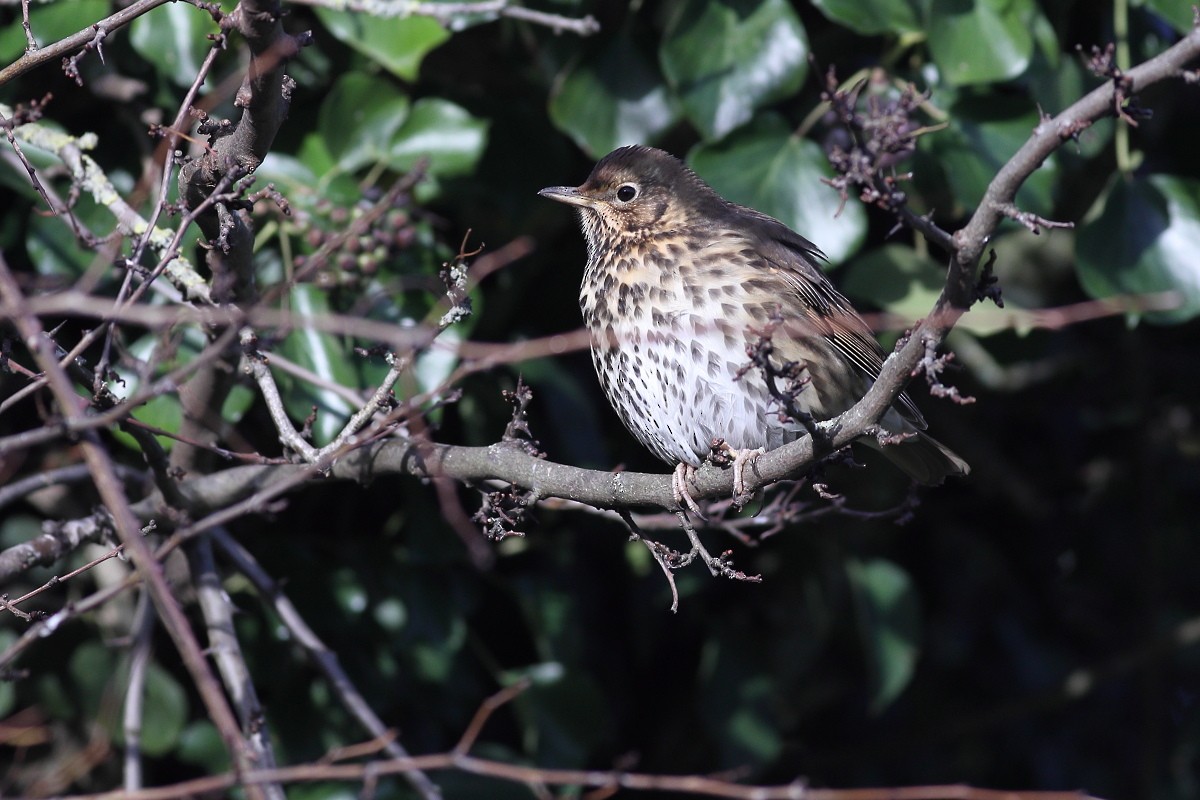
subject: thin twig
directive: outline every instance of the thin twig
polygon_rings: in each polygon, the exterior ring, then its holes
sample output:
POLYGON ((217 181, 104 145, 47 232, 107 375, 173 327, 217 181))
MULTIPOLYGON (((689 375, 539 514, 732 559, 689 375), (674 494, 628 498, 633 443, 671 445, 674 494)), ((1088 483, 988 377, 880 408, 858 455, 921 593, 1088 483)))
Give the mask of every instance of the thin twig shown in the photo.
POLYGON ((129 661, 129 671, 123 712, 124 762, 123 784, 125 791, 135 791, 143 787, 141 747, 142 718, 144 707, 144 688, 152 651, 152 635, 155 625, 153 607, 147 592, 143 591, 139 594, 131 628, 131 641, 129 661))
MULTIPOLYGON (((377 741, 382 743, 382 749, 393 758, 408 758, 409 754, 374 712, 342 668, 337 657, 312 630, 279 586, 246 549, 222 528, 216 528, 212 534, 213 543, 254 586, 261 599, 270 605, 291 634, 292 638, 303 647, 308 657, 325 676, 335 695, 342 704, 377 741)), ((412 770, 404 776, 424 800, 437 800, 441 796, 438 789, 421 770, 412 770)))
POLYGON ((447 24, 464 17, 475 16, 495 16, 511 18, 550 28, 557 33, 565 31, 584 37, 600 32, 600 25, 592 15, 575 18, 529 9, 506 0, 484 0, 477 2, 392 2, 388 0, 292 0, 299 4, 347 10, 382 18, 417 16, 431 17, 447 24))
MULTIPOLYGON (((210 538, 202 537, 191 542, 186 550, 199 605, 208 633, 208 650, 213 656, 226 693, 230 698, 241 723, 243 740, 251 751, 257 767, 271 770, 276 764, 267 724, 249 668, 246 663, 236 634, 230 599, 224 588, 213 557, 210 538)), ((264 794, 268 800, 286 800, 281 784, 263 784, 264 794)))
MULTIPOLYGON (((101 498, 113 517, 116 531, 147 587, 166 629, 174 642, 214 724, 220 733, 232 761, 241 771, 252 767, 242 749, 236 721, 209 667, 181 609, 141 533, 135 517, 125 496, 110 456, 94 431, 80 436, 81 448, 101 498)), ((29 311, 17 282, 4 259, 0 256, 0 303, 29 346, 41 369, 46 373, 48 384, 64 415, 70 415, 76 399, 70 379, 61 367, 37 318, 29 311)), ((256 788, 251 794, 261 794, 256 788)))

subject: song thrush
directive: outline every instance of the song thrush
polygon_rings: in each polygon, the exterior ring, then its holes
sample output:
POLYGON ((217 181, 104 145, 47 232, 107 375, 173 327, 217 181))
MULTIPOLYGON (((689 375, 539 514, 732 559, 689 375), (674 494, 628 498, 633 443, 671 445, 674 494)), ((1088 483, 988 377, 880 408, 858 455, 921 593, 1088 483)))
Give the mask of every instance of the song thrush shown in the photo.
MULTIPOLYGON (((593 362, 604 392, 629 430, 660 459, 675 465, 675 498, 698 511, 686 485, 719 438, 735 451, 735 493, 744 492, 742 469, 757 454, 801 437, 806 429, 797 419, 782 419, 760 370, 746 370, 749 348, 774 322, 771 362, 778 367, 789 361, 802 364, 807 382, 795 397, 800 410, 818 421, 832 418, 854 405, 873 383, 882 365, 882 350, 867 325, 816 264, 824 256, 816 246, 774 218, 725 200, 679 160, 659 149, 632 145, 614 151, 598 162, 583 186, 543 188, 538 194, 577 207, 589 253, 579 298, 583 317, 590 332, 593 362)), ((965 475, 970 469, 960 457, 922 432, 927 425, 908 395, 901 395, 879 424, 886 433, 909 435, 895 444, 881 445, 875 437, 862 437, 918 482, 935 485, 948 475, 965 475)))

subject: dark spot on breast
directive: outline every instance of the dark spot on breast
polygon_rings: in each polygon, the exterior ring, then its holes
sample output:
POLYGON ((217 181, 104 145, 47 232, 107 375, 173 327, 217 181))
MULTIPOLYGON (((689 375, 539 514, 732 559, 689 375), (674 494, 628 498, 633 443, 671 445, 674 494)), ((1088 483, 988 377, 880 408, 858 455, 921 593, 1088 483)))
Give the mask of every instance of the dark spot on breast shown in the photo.
POLYGON ((709 353, 708 359, 707 372, 710 378, 715 379, 719 377, 721 369, 721 361, 716 353, 709 353))

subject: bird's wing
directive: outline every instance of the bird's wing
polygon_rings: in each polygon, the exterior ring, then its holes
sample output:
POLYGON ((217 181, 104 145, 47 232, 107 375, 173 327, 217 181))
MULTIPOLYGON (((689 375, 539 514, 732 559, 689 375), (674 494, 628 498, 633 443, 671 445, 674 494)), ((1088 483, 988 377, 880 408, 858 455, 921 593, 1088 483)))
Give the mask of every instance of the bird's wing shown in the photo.
MULTIPOLYGON (((816 246, 777 220, 753 211, 756 247, 768 264, 780 270, 804 303, 813 312, 811 321, 840 354, 872 382, 878 377, 883 364, 883 353, 873 333, 848 300, 828 280, 817 264, 826 257, 816 246)), ((897 401, 904 416, 917 427, 924 429, 927 423, 907 393, 901 393, 897 401)))

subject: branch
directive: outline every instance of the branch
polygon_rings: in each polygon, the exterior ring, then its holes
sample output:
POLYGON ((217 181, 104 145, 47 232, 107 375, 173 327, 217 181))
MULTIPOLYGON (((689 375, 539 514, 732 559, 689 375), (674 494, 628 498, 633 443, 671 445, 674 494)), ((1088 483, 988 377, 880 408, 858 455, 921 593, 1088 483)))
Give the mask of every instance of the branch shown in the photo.
POLYGON ((483 0, 479 2, 390 2, 386 0, 293 0, 294 3, 357 12, 380 18, 419 16, 434 18, 445 25, 450 25, 468 16, 505 17, 551 28, 555 33, 569 32, 585 38, 599 32, 602 27, 592 15, 576 18, 529 9, 506 0, 483 0))
MULTIPOLYGON (((182 221, 175 231, 154 227, 133 208, 115 188, 99 165, 84 152, 97 146, 97 137, 91 133, 76 137, 36 123, 17 125, 11 131, 12 136, 57 156, 66 168, 74 185, 90 193, 97 204, 105 208, 115 217, 118 231, 127 236, 145 237, 150 246, 164 262, 158 267, 186 298, 211 304, 208 285, 186 258, 179 255, 179 244, 186 231, 188 220, 182 221)), ((0 118, 12 117, 14 111, 0 103, 0 118)))
MULTIPOLYGON (((224 589, 213 557, 211 541, 206 537, 193 541, 186 551, 199 606, 208 632, 208 651, 214 658, 226 692, 235 707, 241 726, 244 744, 253 754, 254 760, 265 769, 275 768, 276 762, 264 713, 256 692, 249 668, 245 661, 235 630, 231 601, 224 589)), ((287 800, 281 786, 272 783, 263 785, 264 800, 287 800)))
POLYGON ((1200 27, 1194 27, 1183 39, 1162 53, 1124 73, 1122 85, 1118 85, 1113 81, 1101 85, 1057 115, 1044 120, 1034 130, 1033 134, 1009 161, 1004 164, 989 185, 976 211, 966 225, 954 234, 955 257, 947 284, 950 299, 966 308, 969 303, 972 276, 989 238, 1012 207, 1018 190, 1035 170, 1057 149, 1099 119, 1113 116, 1119 92, 1128 94, 1169 78, 1185 78, 1185 65, 1200 57, 1200 27))
MULTIPOLYGON (((215 545, 252 584, 263 601, 270 605, 296 641, 323 674, 342 704, 377 741, 386 742, 382 749, 393 758, 409 758, 409 753, 389 733, 388 729, 371 708, 339 663, 336 653, 330 650, 308 625, 280 587, 244 547, 224 529, 217 529, 212 536, 215 545)), ((412 787, 426 800, 437 800, 441 793, 421 770, 413 770, 405 776, 412 787)))
MULTIPOLYGON (((220 733, 234 764, 242 771, 254 766, 247 753, 242 750, 236 722, 194 636, 183 612, 168 586, 160 564, 145 541, 125 496, 113 463, 95 431, 89 431, 80 437, 81 450, 101 498, 112 517, 117 533, 147 588, 165 628, 173 640, 214 724, 220 733)), ((58 363, 50 340, 37 319, 28 309, 16 280, 5 261, 0 257, 0 296, 6 315, 10 317, 45 374, 51 391, 64 418, 71 416, 77 398, 68 375, 58 363)))
POLYGON ((173 0, 140 0, 108 17, 93 24, 74 34, 45 47, 28 51, 20 58, 0 71, 0 86, 4 85, 15 78, 42 64, 62 58, 67 54, 85 47, 90 42, 94 40, 98 34, 105 35, 125 26, 138 17, 157 7, 173 0))
POLYGON ((138 598, 130 634, 132 638, 129 671, 123 712, 124 756, 124 787, 127 792, 143 788, 143 779, 141 738, 146 676, 152 653, 152 635, 155 625, 155 620, 148 594, 143 591, 138 598))
POLYGON ((252 252, 253 236, 246 209, 248 203, 238 190, 225 194, 221 188, 224 181, 236 182, 255 171, 267 155, 289 107, 295 82, 283 73, 284 65, 312 40, 310 31, 295 36, 285 33, 280 22, 282 14, 279 0, 242 0, 230 14, 221 18, 222 30, 236 29, 245 39, 252 54, 246 76, 233 102, 243 112, 236 125, 228 126, 204 118, 198 130, 209 135, 210 144, 202 155, 182 166, 178 179, 181 197, 188 209, 196 209, 211 198, 218 198, 214 210, 197 216, 197 222, 211 245, 206 258, 213 275, 213 297, 220 302, 253 300, 252 252))
MULTIPOLYGON (((977 267, 987 243, 1011 208, 1018 189, 1055 150, 1098 119, 1112 115, 1114 99, 1120 87, 1107 84, 1094 90, 1056 116, 1044 121, 1035 128, 1032 135, 1011 159, 1006 162, 989 185, 979 206, 966 225, 952 236, 952 258, 943 289, 931 313, 887 360, 874 384, 861 401, 828 425, 838 431, 832 444, 835 449, 853 438, 844 435, 847 430, 859 434, 887 411, 931 348, 939 346, 964 312, 978 297, 977 267)), ((1159 55, 1125 73, 1129 86, 1139 89, 1168 78, 1185 77, 1184 66, 1200 56, 1200 27, 1196 27, 1179 42, 1159 55)), ((765 469, 774 469, 793 445, 766 454, 756 463, 765 469)))
MULTIPOLYGON (((380 760, 357 764, 313 764, 249 772, 239 777, 229 773, 185 781, 167 786, 119 794, 120 800, 173 800, 177 798, 218 792, 261 783, 295 783, 325 781, 357 783, 416 770, 451 770, 531 786, 582 786, 613 792, 619 789, 649 792, 666 792, 701 797, 730 798, 737 800, 1094 800, 1083 791, 1019 791, 978 788, 960 784, 919 786, 839 789, 810 788, 801 780, 788 784, 769 786, 744 785, 699 775, 661 775, 618 771, 551 769, 523 766, 451 752, 403 759, 380 760)), ((114 800, 111 793, 63 796, 62 800, 114 800)))

